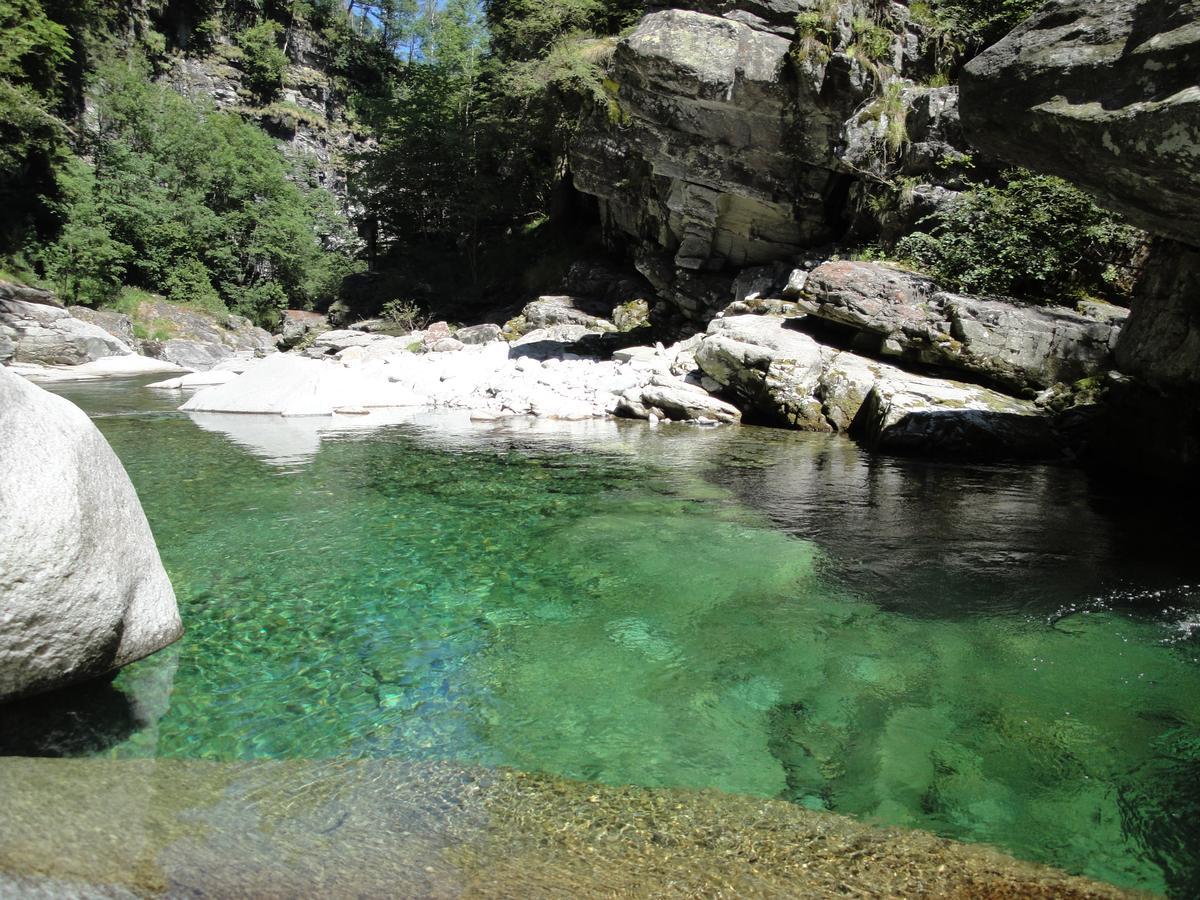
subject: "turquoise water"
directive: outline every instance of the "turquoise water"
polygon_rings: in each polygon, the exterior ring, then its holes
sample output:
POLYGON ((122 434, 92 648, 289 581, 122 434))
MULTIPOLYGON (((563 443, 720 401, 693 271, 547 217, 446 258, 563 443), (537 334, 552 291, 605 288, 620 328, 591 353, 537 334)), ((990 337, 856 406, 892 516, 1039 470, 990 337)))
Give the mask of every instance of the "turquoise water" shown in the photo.
POLYGON ((699 430, 612 423, 533 428, 428 418, 373 431, 316 435, 314 423, 292 423, 286 439, 250 417, 190 419, 136 384, 60 388, 94 415, 136 484, 178 594, 188 634, 178 646, 130 668, 86 698, 6 712, 0 744, 7 752, 223 759, 399 756, 502 765, 616 784, 715 787, 999 845, 1018 855, 1126 885, 1195 897, 1200 889, 1200 591, 1194 584, 1196 540, 1158 511, 1109 496, 1070 470, 936 465, 868 457, 840 439, 749 429, 699 430))

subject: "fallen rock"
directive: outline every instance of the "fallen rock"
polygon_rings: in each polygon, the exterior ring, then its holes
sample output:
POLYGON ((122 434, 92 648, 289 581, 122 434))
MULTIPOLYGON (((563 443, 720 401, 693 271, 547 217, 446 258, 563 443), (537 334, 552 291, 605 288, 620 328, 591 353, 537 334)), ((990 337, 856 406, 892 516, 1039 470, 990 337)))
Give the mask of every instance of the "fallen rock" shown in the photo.
POLYGON ((711 396, 702 389, 681 383, 652 383, 641 391, 640 400, 644 408, 662 410, 670 419, 687 421, 707 419, 729 424, 735 424, 741 421, 741 412, 731 404, 711 396))
POLYGON ((1011 458, 1044 459, 1060 455, 1062 451, 1054 431, 1052 419, 1028 401, 1011 398, 977 386, 912 375, 889 367, 881 367, 877 381, 851 425, 850 433, 871 448, 899 454, 969 458, 1011 458))
POLYGON ((459 329, 453 336, 459 341, 466 345, 477 345, 491 343, 502 339, 502 329, 498 325, 487 323, 459 329))
POLYGON ((325 352, 334 353, 350 347, 366 346, 379 341, 389 340, 386 336, 348 329, 328 330, 318 335, 313 342, 313 348, 318 348, 325 352))
POLYGON ((452 331, 448 323, 444 321, 431 323, 424 331, 421 339, 426 348, 431 347, 439 341, 445 339, 452 338, 452 331))
POLYGON ((702 371, 737 397, 742 410, 761 422, 812 431, 832 431, 833 427, 822 411, 822 404, 816 395, 827 351, 810 336, 787 326, 788 320, 766 316, 744 315, 714 320, 695 353, 696 362, 702 371))
POLYGON ((610 316, 612 323, 618 331, 627 332, 650 324, 650 305, 647 300, 639 298, 628 301, 615 307, 610 316))
POLYGON ((51 394, 0 368, 0 572, 0 701, 40 692, 105 674, 150 654, 178 639, 183 634, 175 597, 135 491, 115 454, 87 416, 70 402, 51 394))
POLYGON ((999 388, 1029 396, 1058 382, 1072 382, 1104 373, 1114 365, 1113 356, 1121 330, 1121 317, 1110 314, 1103 320, 1063 307, 1038 307, 1001 299, 986 299, 943 292, 933 280, 883 263, 838 261, 825 263, 811 272, 796 306, 814 317, 854 331, 853 348, 865 353, 890 356, 910 362, 962 371, 999 388))
POLYGON ((764 423, 818 432, 843 431, 861 439, 867 446, 888 451, 937 455, 1045 458, 1058 455, 1051 418, 1029 401, 1021 400, 975 385, 915 375, 888 364, 821 345, 780 317, 736 316, 713 320, 695 355, 704 374, 737 398, 745 416, 764 423))
POLYGON ((523 322, 518 329, 523 333, 535 330, 565 325, 582 326, 590 331, 601 332, 609 332, 618 330, 615 325, 602 316, 609 313, 602 303, 572 296, 556 295, 540 297, 529 303, 523 308, 520 318, 523 322))
POLYGON ((320 313, 302 310, 289 310, 284 312, 277 344, 282 351, 292 349, 331 329, 326 316, 320 313))

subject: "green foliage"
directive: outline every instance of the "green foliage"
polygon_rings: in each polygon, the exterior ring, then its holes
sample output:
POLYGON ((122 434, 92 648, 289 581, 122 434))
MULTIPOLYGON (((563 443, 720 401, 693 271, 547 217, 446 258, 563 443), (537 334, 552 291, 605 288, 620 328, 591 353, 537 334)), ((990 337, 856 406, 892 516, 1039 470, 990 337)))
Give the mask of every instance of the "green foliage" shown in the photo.
POLYGON ((907 115, 909 106, 904 94, 904 82, 892 81, 886 84, 876 103, 879 120, 884 127, 884 142, 887 153, 892 157, 897 157, 909 142, 907 130, 907 115))
POLYGON ((61 114, 68 90, 67 71, 74 58, 74 49, 67 29, 49 17, 38 0, 0 0, 0 201, 5 209, 0 236, 0 254, 9 255, 43 207, 42 196, 53 187, 53 171, 65 157, 68 129, 61 114))
POLYGON ((499 56, 509 61, 532 60, 546 56, 554 45, 565 35, 585 33, 596 35, 612 35, 636 21, 643 11, 643 4, 634 0, 524 0, 488 0, 487 7, 488 22, 494 48, 499 56))
POLYGON ((854 19, 852 23, 853 39, 855 44, 870 61, 879 64, 887 64, 892 62, 896 37, 891 30, 864 17, 859 17, 854 19))
POLYGON ((799 13, 796 18, 796 40, 792 50, 793 57, 800 63, 812 61, 822 65, 830 59, 838 37, 837 33, 840 13, 837 0, 821 0, 814 8, 799 13))
POLYGON ((430 321, 430 317, 416 302, 409 300, 395 299, 384 304, 381 311, 380 316, 386 322, 407 334, 427 327, 430 321))
POLYGON ((63 233, 44 253, 47 271, 74 302, 97 304, 113 297, 122 281, 164 293, 169 299, 215 311, 234 310, 268 324, 289 301, 305 306, 330 297, 351 266, 352 238, 331 197, 323 189, 299 187, 271 138, 234 114, 215 112, 148 81, 139 67, 118 64, 102 68, 95 88, 99 130, 89 149, 95 166, 74 162, 63 179, 63 233))
POLYGON ((1029 16, 1042 4, 1043 0, 914 0, 908 7, 914 20, 934 31, 950 37, 959 45, 980 49, 998 40, 1029 16))
POLYGON ((1117 265, 1131 254, 1139 240, 1139 233, 1096 206, 1088 197, 1059 178, 1015 170, 1006 174, 1006 184, 975 186, 925 224, 929 228, 907 236, 897 244, 897 253, 932 273, 952 288, 977 293, 1056 298, 1063 294, 1084 291, 1113 293, 1117 265))
POLYGON ((279 38, 283 28, 277 21, 267 19, 241 32, 237 37, 237 45, 244 54, 242 65, 247 77, 247 83, 260 102, 266 103, 274 98, 282 86, 283 71, 287 63, 286 55, 279 46, 279 38))

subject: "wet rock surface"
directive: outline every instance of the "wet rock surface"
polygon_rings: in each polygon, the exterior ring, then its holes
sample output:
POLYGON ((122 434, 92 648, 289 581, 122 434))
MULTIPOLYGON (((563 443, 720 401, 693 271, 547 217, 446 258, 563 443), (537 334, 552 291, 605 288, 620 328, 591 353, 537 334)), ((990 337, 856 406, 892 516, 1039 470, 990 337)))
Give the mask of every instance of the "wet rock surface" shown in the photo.
POLYGON ((563 897, 659 896, 670 897, 871 897, 1110 898, 1128 896, 1116 888, 917 831, 876 828, 788 803, 703 791, 613 787, 508 771, 389 761, 350 763, 54 760, 0 759, 0 788, 8 805, 0 824, 0 891, 40 895, 133 896, 282 896, 563 897))

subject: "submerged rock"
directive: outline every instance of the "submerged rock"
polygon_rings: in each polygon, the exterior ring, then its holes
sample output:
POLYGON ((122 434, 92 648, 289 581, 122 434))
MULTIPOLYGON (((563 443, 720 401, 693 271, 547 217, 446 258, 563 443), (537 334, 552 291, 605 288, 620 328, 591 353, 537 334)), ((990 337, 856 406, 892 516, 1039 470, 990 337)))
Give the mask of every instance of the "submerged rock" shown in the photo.
POLYGON ((36 693, 104 674, 157 651, 180 637, 182 630, 175 597, 136 494, 119 460, 86 415, 73 405, 0 368, 0 700, 36 693))
POLYGON ((551 776, 390 759, 342 761, 61 760, 13 759, 0 772, 6 815, 0 819, 0 892, 20 896, 140 896, 161 894, 166 883, 178 894, 202 896, 368 896, 578 898, 657 895, 668 899, 732 895, 761 898, 907 896, 1117 900, 1131 895, 1117 888, 919 830, 878 828, 840 815, 809 811, 798 804, 721 792, 605 785, 551 776))

